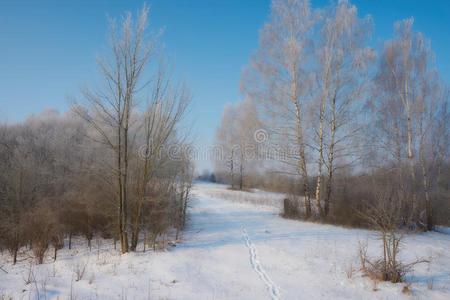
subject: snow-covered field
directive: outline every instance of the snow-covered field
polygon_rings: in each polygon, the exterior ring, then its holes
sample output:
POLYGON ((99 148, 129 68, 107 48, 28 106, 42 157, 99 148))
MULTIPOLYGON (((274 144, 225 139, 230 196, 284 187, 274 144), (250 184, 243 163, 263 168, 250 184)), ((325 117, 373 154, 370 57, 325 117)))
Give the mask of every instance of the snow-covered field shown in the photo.
POLYGON ((193 191, 195 199, 191 203, 189 224, 180 243, 164 252, 131 253, 126 255, 120 255, 113 249, 111 241, 101 240, 94 242, 91 252, 81 240, 72 250, 63 249, 55 263, 49 257, 44 265, 30 266, 31 258, 26 252, 22 253, 16 266, 12 266, 10 256, 5 252, 0 258, 0 266, 9 273, 0 270, 0 299, 233 299, 450 299, 450 235, 442 233, 432 233, 409 235, 405 240, 401 257, 406 262, 421 258, 431 259, 431 264, 417 265, 413 273, 408 276, 412 295, 401 292, 405 284, 375 283, 358 272, 358 241, 369 241, 369 255, 379 255, 379 242, 373 232, 283 219, 279 215, 279 206, 282 196, 263 192, 245 193, 226 190, 224 186, 197 183, 193 191), (77 280, 78 274, 85 269, 81 279, 77 280), (27 285, 28 277, 33 278, 27 285))

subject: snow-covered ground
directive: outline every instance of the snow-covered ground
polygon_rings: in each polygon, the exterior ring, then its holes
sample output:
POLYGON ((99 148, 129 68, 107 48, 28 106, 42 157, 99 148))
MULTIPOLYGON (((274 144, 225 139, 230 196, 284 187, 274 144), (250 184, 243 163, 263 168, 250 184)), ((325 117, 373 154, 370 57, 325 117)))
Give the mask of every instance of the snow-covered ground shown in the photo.
POLYGON ((182 242, 164 252, 131 253, 126 255, 120 255, 113 249, 110 241, 100 240, 98 245, 95 241, 91 251, 80 241, 73 250, 63 249, 55 263, 49 257, 45 264, 31 267, 34 282, 26 284, 30 271, 30 258, 24 252, 16 266, 12 266, 10 257, 5 252, 0 258, 0 266, 9 273, 0 270, 0 299, 86 299, 403 299, 450 299, 450 234, 434 233, 409 235, 405 240, 401 257, 406 262, 421 258, 431 259, 431 263, 418 265, 408 279, 411 283, 412 294, 401 293, 405 284, 375 283, 358 272, 358 241, 369 241, 369 255, 376 255, 379 251, 379 242, 373 232, 283 219, 279 215, 279 206, 282 196, 263 192, 245 193, 226 190, 225 186, 197 183, 193 191, 194 199, 191 204, 189 225, 183 236, 182 242), (77 281, 77 272, 85 267, 84 275, 77 281), (262 205, 256 205, 259 196, 262 205))

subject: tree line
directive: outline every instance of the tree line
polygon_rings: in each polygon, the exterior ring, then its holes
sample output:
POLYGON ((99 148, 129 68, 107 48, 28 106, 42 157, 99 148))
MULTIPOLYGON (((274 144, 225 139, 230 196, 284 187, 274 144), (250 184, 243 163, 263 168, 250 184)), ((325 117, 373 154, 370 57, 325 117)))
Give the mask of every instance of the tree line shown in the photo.
POLYGON ((362 215, 381 203, 379 194, 401 213, 398 217, 399 226, 431 230, 436 222, 449 223, 450 201, 448 194, 450 130, 449 88, 438 72, 430 40, 412 27, 415 21, 411 18, 394 23, 394 36, 379 47, 373 47, 371 40, 373 21, 370 16, 360 17, 356 6, 345 0, 338 1, 321 8, 313 8, 308 0, 273 0, 269 19, 260 32, 259 46, 242 74, 241 87, 245 101, 225 110, 217 134, 217 142, 226 144, 223 157, 217 160, 216 176, 234 185, 235 177, 248 178, 247 186, 263 185, 292 195, 286 204, 292 216, 345 224, 362 225, 362 215), (257 163, 236 151, 244 140, 255 143, 255 127, 266 131, 269 138, 254 149, 259 152, 257 163), (288 149, 282 156, 267 153, 267 149, 288 149), (251 112, 243 107, 250 101, 253 107, 251 112), (239 165, 250 166, 242 174, 239 165))
POLYGON ((74 101, 71 110, 64 114, 49 110, 30 117, 22 123, 0 125, 0 248, 10 251, 14 264, 22 247, 30 247, 38 263, 42 263, 50 246, 54 247, 54 259, 66 240, 70 249, 73 236, 85 236, 89 246, 95 235, 119 241, 121 252, 136 251, 139 242, 155 246, 158 236, 173 232, 177 238, 186 221, 186 214, 193 174, 193 164, 189 157, 181 153, 174 158, 167 150, 170 146, 188 145, 187 135, 183 133, 182 120, 191 97, 186 87, 175 82, 170 75, 160 54, 158 36, 150 33, 147 25, 148 17, 148 8, 144 6, 135 18, 131 13, 126 13, 119 23, 111 19, 110 53, 99 61, 102 82, 95 86, 83 89, 81 98, 74 101))

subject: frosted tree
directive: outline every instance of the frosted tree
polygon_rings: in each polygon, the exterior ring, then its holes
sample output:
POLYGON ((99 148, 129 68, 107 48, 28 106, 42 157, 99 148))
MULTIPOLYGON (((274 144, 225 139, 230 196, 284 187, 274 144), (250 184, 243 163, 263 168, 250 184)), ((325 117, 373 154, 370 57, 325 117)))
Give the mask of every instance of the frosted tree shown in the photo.
MULTIPOLYGON (((131 238, 130 249, 134 251, 137 246, 142 220, 143 208, 148 200, 148 194, 149 186, 159 170, 169 163, 170 158, 163 154, 163 150, 168 144, 181 143, 177 136, 177 130, 188 105, 190 101, 190 94, 184 86, 176 86, 165 72, 163 68, 157 73, 152 89, 151 97, 145 111, 141 117, 140 123, 141 125, 137 133, 140 146, 139 152, 140 156, 135 168, 136 177, 135 184, 136 194, 132 212, 130 217, 131 221, 131 238)), ((186 169, 190 167, 190 163, 188 160, 182 169, 186 169)), ((177 174, 177 170, 172 170, 172 174, 177 174)))
POLYGON ((117 210, 118 232, 122 253, 129 252, 128 226, 129 222, 128 211, 129 163, 131 152, 131 137, 130 128, 133 116, 133 110, 137 102, 139 93, 146 84, 142 79, 145 68, 148 64, 156 44, 156 40, 147 38, 147 30, 148 8, 144 7, 140 12, 135 23, 130 12, 126 14, 119 28, 117 28, 114 19, 111 23, 111 45, 112 57, 99 61, 104 81, 103 88, 92 90, 84 90, 84 97, 87 103, 87 110, 78 110, 80 115, 97 133, 97 139, 111 150, 116 164, 112 169, 117 183, 117 210))
POLYGON ((268 126, 274 138, 288 143, 296 151, 289 151, 289 157, 284 157, 281 161, 286 172, 300 177, 303 188, 305 214, 307 218, 311 216, 310 187, 308 181, 307 135, 306 124, 307 116, 306 107, 311 95, 311 75, 307 69, 313 58, 310 48, 314 34, 314 27, 316 19, 312 11, 308 0, 274 0, 272 4, 270 18, 261 31, 259 47, 249 66, 242 76, 242 87, 245 93, 264 108, 266 120, 270 120, 268 126))
POLYGON ((357 116, 361 111, 367 87, 369 66, 374 57, 374 51, 367 46, 371 28, 371 19, 367 17, 363 19, 358 17, 357 8, 347 1, 343 0, 330 7, 323 13, 320 28, 319 40, 316 46, 317 63, 315 99, 313 109, 318 112, 315 134, 316 149, 318 153, 317 158, 318 163, 315 196, 321 217, 326 218, 329 212, 332 195, 333 179, 334 173, 337 167, 335 159, 339 159, 342 163, 354 160, 357 154, 350 142, 360 128, 357 116), (326 189, 322 188, 322 180, 325 166, 327 170, 326 189), (326 191, 322 197, 322 190, 326 191))
POLYGON ((229 182, 232 188, 234 188, 235 182, 235 169, 236 151, 234 143, 235 139, 234 135, 236 131, 234 127, 235 113, 233 106, 227 105, 224 110, 222 115, 221 122, 216 132, 216 146, 218 151, 214 152, 214 156, 215 169, 217 174, 223 174, 225 178, 221 178, 229 182))
POLYGON ((244 182, 247 174, 255 171, 255 163, 258 158, 258 143, 255 139, 255 133, 262 125, 258 118, 257 108, 249 98, 235 105, 230 105, 225 108, 220 125, 217 131, 216 139, 216 143, 221 150, 221 155, 215 159, 216 168, 216 172, 226 172, 232 188, 236 187, 241 190, 244 188, 245 184, 244 182))
POLYGON ((258 117, 258 112, 255 105, 251 99, 247 98, 235 106, 236 115, 235 116, 234 127, 236 131, 234 135, 234 143, 237 147, 238 156, 237 160, 238 164, 238 169, 239 189, 242 190, 245 186, 244 181, 248 174, 256 172, 256 163, 259 159, 258 155, 259 149, 259 142, 265 142, 257 140, 257 136, 258 130, 263 130, 262 125, 258 117))
POLYGON ((436 181, 437 175, 434 171, 439 169, 444 157, 447 155, 445 149, 448 142, 448 126, 443 125, 448 119, 448 92, 440 80, 434 65, 434 55, 431 49, 430 42, 419 32, 413 31, 413 19, 411 18, 396 23, 394 38, 386 42, 379 63, 375 84, 375 95, 372 107, 375 113, 377 138, 380 143, 380 149, 390 157, 390 162, 396 166, 397 174, 403 179, 402 184, 399 188, 405 192, 402 198, 402 208, 405 213, 405 223, 416 226, 420 222, 421 208, 425 208, 427 228, 432 229, 432 208, 430 194, 431 183, 436 181), (421 202, 420 198, 426 199, 421 202))

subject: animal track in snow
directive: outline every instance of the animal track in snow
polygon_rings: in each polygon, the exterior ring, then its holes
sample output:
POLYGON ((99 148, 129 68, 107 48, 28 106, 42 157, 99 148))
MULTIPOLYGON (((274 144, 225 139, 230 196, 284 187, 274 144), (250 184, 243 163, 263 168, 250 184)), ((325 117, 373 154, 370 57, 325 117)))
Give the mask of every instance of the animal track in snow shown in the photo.
POLYGON ((249 250, 250 256, 250 262, 252 266, 252 267, 267 287, 270 293, 271 297, 271 299, 276 300, 280 299, 280 293, 278 288, 276 285, 267 274, 261 265, 258 259, 255 247, 253 245, 247 233, 246 229, 243 229, 242 232, 246 245, 249 250))

